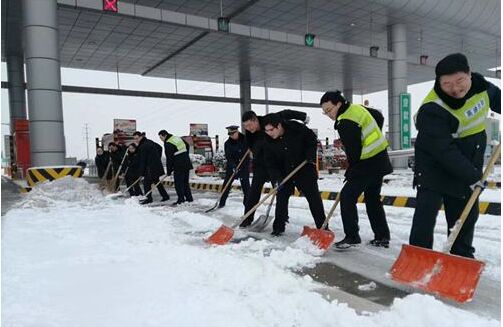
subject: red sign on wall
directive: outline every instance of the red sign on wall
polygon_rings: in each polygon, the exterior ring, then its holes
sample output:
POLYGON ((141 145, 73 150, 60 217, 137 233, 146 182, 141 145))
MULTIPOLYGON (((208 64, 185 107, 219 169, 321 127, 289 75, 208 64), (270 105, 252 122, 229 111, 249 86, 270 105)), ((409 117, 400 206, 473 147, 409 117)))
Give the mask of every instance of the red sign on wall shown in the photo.
POLYGON ((104 11, 108 11, 116 13, 118 12, 118 6, 117 8, 118 0, 103 0, 103 9, 104 11))

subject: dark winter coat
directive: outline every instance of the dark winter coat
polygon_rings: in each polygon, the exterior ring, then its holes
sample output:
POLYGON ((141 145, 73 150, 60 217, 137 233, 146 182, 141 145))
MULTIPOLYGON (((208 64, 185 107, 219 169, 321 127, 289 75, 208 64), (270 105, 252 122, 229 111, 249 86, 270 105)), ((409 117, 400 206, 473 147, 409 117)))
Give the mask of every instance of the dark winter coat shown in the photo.
POLYGON ((284 121, 282 125, 285 131, 284 134, 276 139, 272 139, 268 135, 265 150, 265 160, 269 175, 272 181, 278 181, 278 183, 306 159, 310 165, 315 163, 317 152, 317 138, 313 131, 304 125, 295 121, 284 121))
MULTIPOLYGON (((357 123, 347 119, 343 119, 335 122, 334 127, 338 132, 346 154, 349 166, 344 176, 349 180, 360 177, 377 176, 384 176, 391 173, 393 170, 388 154, 387 149, 370 158, 362 160, 360 158, 362 149, 361 130, 357 123)), ((378 110, 371 108, 365 107, 372 116, 381 130, 382 130, 384 122, 384 117, 378 110)), ((349 107, 351 103, 347 102, 341 106, 338 116, 346 111, 349 107)))
POLYGON ((139 163, 138 166, 138 170, 141 176, 146 176, 148 175, 154 178, 164 175, 164 170, 163 165, 161 160, 162 152, 162 146, 145 137, 143 137, 137 147, 138 159, 139 163))
MULTIPOLYGON (((240 132, 238 140, 234 140, 230 138, 224 143, 225 157, 227 161, 226 165, 226 169, 229 171, 236 169, 241 159, 248 149, 245 139, 245 136, 240 132)), ((240 171, 236 175, 236 177, 244 177, 249 176, 249 155, 243 162, 240 167, 240 171)))
POLYGON ((187 151, 183 153, 176 155, 175 154, 177 150, 176 146, 166 141, 173 135, 171 134, 167 134, 166 140, 164 143, 164 147, 166 159, 166 170, 168 175, 171 175, 172 171, 183 172, 193 169, 189 154, 189 145, 186 141, 182 139, 184 141, 187 151))
POLYGON ((112 166, 114 174, 116 174, 121 164, 122 160, 124 157, 126 151, 123 146, 119 146, 117 150, 115 152, 109 151, 112 162, 112 166))
MULTIPOLYGON (((458 120, 446 110, 435 103, 427 103, 421 106, 416 119, 416 126, 418 133, 415 145, 415 165, 414 186, 428 189, 456 197, 468 197, 471 191, 469 185, 473 184, 481 178, 487 137, 485 131, 464 138, 454 139, 451 134, 456 132, 458 127, 458 120)), ((472 87, 463 99, 455 99, 450 97, 442 91, 437 80, 434 89, 440 98, 453 109, 460 109, 468 98, 487 89, 489 97, 491 110, 500 114, 500 103, 501 93, 500 89, 484 79, 482 75, 472 72, 472 87)))
MULTIPOLYGON (((102 155, 96 155, 95 159, 95 163, 97 168, 99 178, 103 178, 105 172, 110 160, 110 156, 109 152, 105 151, 102 155)), ((107 175, 111 175, 111 168, 109 170, 109 174, 107 175)))
POLYGON ((131 176, 136 179, 140 176, 141 176, 140 171, 140 163, 139 158, 138 151, 134 152, 135 153, 128 152, 128 155, 127 155, 121 171, 122 173, 126 173, 127 176, 131 176))
MULTIPOLYGON (((248 147, 252 151, 253 155, 253 161, 252 159, 254 173, 259 170, 265 174, 267 173, 266 162, 264 153, 264 149, 266 142, 266 138, 268 137, 264 130, 263 121, 263 116, 257 116, 262 130, 252 133, 246 131, 245 137, 248 147)), ((305 121, 307 116, 306 113, 298 111, 292 110, 287 110, 279 111, 278 113, 283 120, 290 120, 294 119, 302 121, 305 121)))

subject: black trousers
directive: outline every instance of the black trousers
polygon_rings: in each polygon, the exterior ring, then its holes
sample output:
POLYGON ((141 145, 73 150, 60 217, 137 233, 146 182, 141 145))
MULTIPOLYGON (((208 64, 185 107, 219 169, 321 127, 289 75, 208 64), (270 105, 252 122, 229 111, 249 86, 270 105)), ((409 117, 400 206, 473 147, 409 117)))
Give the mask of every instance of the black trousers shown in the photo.
POLYGON ((284 232, 286 223, 288 219, 288 203, 290 197, 293 193, 296 186, 304 196, 308 202, 310 210, 315 222, 317 228, 321 228, 325 219, 325 214, 323 205, 317 182, 318 176, 314 165, 309 164, 305 166, 297 173, 278 191, 276 199, 275 219, 273 225, 273 230, 276 232, 284 232))
POLYGON ((347 181, 341 191, 340 203, 341 209, 341 214, 344 232, 346 237, 355 238, 359 238, 359 231, 357 205, 358 198, 363 192, 365 201, 366 209, 369 220, 375 239, 390 239, 390 233, 382 203, 380 194, 383 181, 381 176, 365 176, 353 178, 347 181))
MULTIPOLYGON (((258 169, 254 171, 251 185, 248 192, 244 211, 245 213, 252 209, 260 200, 262 190, 264 183, 268 181, 268 176, 264 169, 258 169)), ((253 212, 244 222, 253 222, 255 212, 253 212)))
MULTIPOLYGON (((246 205, 247 197, 250 188, 249 175, 248 173, 244 173, 240 171, 235 175, 239 175, 240 176, 238 177, 234 176, 233 181, 237 178, 239 178, 241 187, 242 190, 244 195, 243 200, 243 204, 246 205)), ((228 196, 232 187, 232 181, 231 181, 229 186, 228 187, 221 196, 220 202, 219 205, 221 206, 225 206, 228 196)), ((225 186, 231 177, 233 173, 232 169, 227 169, 223 184, 225 186)))
MULTIPOLYGON (((156 183, 159 182, 159 176, 153 176, 149 173, 147 173, 144 177, 143 183, 144 187, 144 191, 146 195, 151 189, 151 185, 156 183)), ((162 183, 157 184, 157 188, 162 198, 169 198, 169 196, 162 184, 162 183)), ((152 193, 151 193, 146 197, 151 200, 152 198, 152 193)))
MULTIPOLYGON (((418 188, 416 199, 416 208, 414 213, 411 231, 409 239, 409 244, 431 249, 433 245, 434 231, 437 216, 443 201, 448 228, 447 233, 450 234, 450 230, 459 218, 469 198, 464 199, 452 197, 432 190, 422 188, 418 188)), ((472 245, 474 234, 475 224, 478 218, 479 212, 479 204, 477 200, 471 210, 450 252, 457 255, 473 258, 475 249, 472 245)))
POLYGON ((184 201, 192 202, 193 198, 191 192, 189 181, 189 177, 190 171, 188 170, 184 170, 180 171, 176 170, 173 172, 175 188, 178 197, 177 202, 186 202, 184 201))
MULTIPOLYGON (((143 194, 141 189, 140 186, 140 182, 137 182, 134 186, 129 189, 128 191, 131 196, 138 196, 143 194)), ((138 176, 131 174, 126 174, 125 178, 127 187, 129 188, 138 178, 140 176, 138 176)))

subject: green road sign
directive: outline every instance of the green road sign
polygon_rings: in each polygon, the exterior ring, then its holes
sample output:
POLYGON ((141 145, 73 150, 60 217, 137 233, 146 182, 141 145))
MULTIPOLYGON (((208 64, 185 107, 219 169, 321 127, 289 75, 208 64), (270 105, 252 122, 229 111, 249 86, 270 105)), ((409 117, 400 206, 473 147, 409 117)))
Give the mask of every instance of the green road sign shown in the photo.
POLYGON ((218 31, 225 32, 229 32, 229 22, 230 22, 229 18, 225 17, 219 17, 217 22, 218 24, 218 31))
POLYGON ((314 45, 315 35, 310 33, 306 34, 305 35, 305 45, 309 47, 313 47, 314 45))
POLYGON ((400 101, 401 123, 401 149, 407 149, 411 147, 411 97, 410 93, 400 93, 400 101))

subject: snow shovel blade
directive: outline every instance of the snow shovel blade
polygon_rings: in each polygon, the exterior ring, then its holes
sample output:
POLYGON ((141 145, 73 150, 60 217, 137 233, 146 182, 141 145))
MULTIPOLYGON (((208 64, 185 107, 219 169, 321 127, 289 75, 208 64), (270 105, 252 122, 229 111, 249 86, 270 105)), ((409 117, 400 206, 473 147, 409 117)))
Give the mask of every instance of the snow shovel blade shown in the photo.
POLYGON ((428 249, 404 244, 398 258, 391 268, 390 272, 392 279, 398 282, 422 289, 427 292, 433 293, 453 300, 462 303, 469 301, 472 299, 482 271, 486 263, 473 259, 435 251, 428 249))
POLYGON ((311 240, 313 244, 317 246, 323 250, 328 250, 334 241, 335 239, 335 234, 331 231, 308 227, 310 226, 304 226, 301 236, 307 236, 311 240))
POLYGON ((207 244, 218 245, 223 245, 229 242, 232 238, 234 234, 234 230, 228 226, 222 225, 220 228, 207 239, 205 240, 207 244))
POLYGON ((262 215, 250 225, 249 230, 255 232, 260 232, 264 230, 269 224, 270 222, 274 217, 267 215, 262 215))

